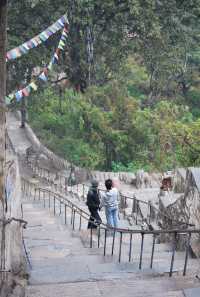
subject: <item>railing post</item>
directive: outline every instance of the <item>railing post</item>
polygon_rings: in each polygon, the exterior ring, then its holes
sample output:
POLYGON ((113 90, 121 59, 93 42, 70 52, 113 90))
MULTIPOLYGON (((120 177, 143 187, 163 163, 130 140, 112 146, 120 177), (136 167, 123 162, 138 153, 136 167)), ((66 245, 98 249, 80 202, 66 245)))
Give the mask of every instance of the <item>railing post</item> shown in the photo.
POLYGON ((100 247, 100 243, 101 229, 99 224, 98 229, 98 249, 100 247))
POLYGON ((74 208, 73 215, 73 222, 72 227, 74 231, 75 229, 75 220, 76 210, 74 208))
POLYGON ((90 248, 94 247, 93 246, 93 229, 91 226, 90 231, 90 248))
POLYGON ((46 207, 45 198, 45 192, 43 190, 43 197, 44 209, 46 207))
POLYGON ((32 184, 29 184, 29 197, 31 197, 32 189, 32 184))
POLYGON ((130 239, 129 252, 129 262, 131 262, 132 250, 132 239, 133 233, 130 233, 130 239))
POLYGON ((30 182, 29 185, 29 194, 28 192, 30 198, 31 195, 31 186, 32 186, 30 182))
POLYGON ((104 240, 104 257, 106 254, 106 250, 107 236, 107 229, 105 229, 104 240))
POLYGON ((152 202, 148 201, 148 219, 147 217, 148 220, 149 225, 151 222, 151 203, 152 202))
POLYGON ((55 195, 54 197, 54 217, 56 213, 55 206, 55 195))
POLYGON ((132 202, 132 214, 136 212, 136 199, 134 194, 132 202))
POLYGON ((68 186, 69 185, 65 184, 65 193, 68 193, 68 186))
POLYGON ((123 210, 123 217, 125 220, 126 216, 125 209, 126 201, 126 197, 121 194, 121 198, 123 210))
POLYGON ((34 202, 36 199, 36 193, 37 189, 35 187, 34 192, 34 202))
POLYGON ((67 222, 66 210, 66 206, 67 207, 65 203, 65 226, 67 222))
POLYGON ((174 232, 174 236, 173 245, 172 255, 170 269, 169 276, 171 277, 173 272, 173 268, 175 256, 176 246, 176 242, 177 234, 178 233, 174 232))
POLYGON ((60 204, 59 205, 59 217, 61 215, 62 211, 62 206, 61 197, 59 200, 60 204))
POLYGON ((79 227, 79 232, 81 230, 82 224, 82 210, 80 214, 79 227))
POLYGON ((26 187, 25 194, 27 197, 28 185, 26 181, 26 187))
POLYGON ((49 210, 51 206, 51 204, 50 191, 49 192, 49 210))
POLYGON ((120 240, 119 253, 119 263, 121 262, 121 258, 122 244, 122 234, 124 233, 120 232, 120 240))
POLYGON ((152 270, 153 264, 154 254, 155 246, 156 234, 153 234, 153 240, 152 247, 151 260, 150 267, 152 270))
POLYGON ((71 213, 71 226, 73 222, 73 213, 74 211, 72 206, 71 213))
POLYGON ((113 234, 112 247, 112 251, 111 253, 113 256, 114 252, 115 238, 116 231, 114 230, 113 234))
POLYGON ((139 269, 143 268, 142 267, 142 262, 143 254, 144 240, 144 233, 141 233, 142 238, 141 241, 141 245, 140 256, 139 269))
POLYGON ((190 247, 191 233, 190 231, 187 238, 186 252, 185 255, 185 261, 184 265, 183 276, 187 275, 186 274, 188 259, 189 251, 190 247))

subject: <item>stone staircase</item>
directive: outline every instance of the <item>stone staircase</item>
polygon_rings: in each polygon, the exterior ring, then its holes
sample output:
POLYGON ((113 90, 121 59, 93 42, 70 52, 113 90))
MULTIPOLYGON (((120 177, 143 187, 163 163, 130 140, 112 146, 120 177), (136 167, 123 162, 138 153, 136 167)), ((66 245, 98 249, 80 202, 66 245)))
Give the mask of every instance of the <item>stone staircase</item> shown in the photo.
MULTIPOLYGON (((123 261, 119 264, 116 256, 112 256, 109 250, 110 244, 108 244, 107 256, 103 257, 102 248, 98 249, 95 245, 92 249, 84 246, 79 235, 79 231, 72 231, 69 214, 66 227, 59 216, 54 216, 53 213, 44 208, 42 203, 34 202, 26 198, 23 202, 24 218, 28 220, 29 224, 24 234, 25 241, 31 264, 29 284, 27 288, 27 297, 64 296, 79 296, 81 291, 81 296, 106 296, 111 289, 110 296, 130 296, 134 291, 134 296, 184 296, 182 290, 193 287, 197 287, 200 285, 191 274, 184 278, 177 273, 170 279, 164 269, 159 271, 156 267, 152 270, 147 266, 140 270, 138 267, 138 261, 137 257, 133 257, 130 264, 123 261)), ((169 251, 166 251, 165 246, 159 244, 159 259, 164 258, 169 251)), ((147 248, 144 255, 144 262, 147 263, 149 252, 147 248)), ((86 236, 88 231, 83 229, 86 236)), ((134 254, 137 255, 136 248, 134 254)))
MULTIPOLYGON (((185 252, 176 252, 172 278, 169 278, 169 269, 173 249, 173 245, 160 243, 156 238, 153 268, 150 270, 150 264, 153 238, 152 234, 145 234, 142 258, 142 269, 139 269, 142 239, 141 226, 130 226, 127 220, 122 217, 120 221, 120 227, 138 231, 130 241, 130 233, 117 233, 115 239, 114 251, 112 256, 113 234, 108 234, 106 241, 106 251, 104 257, 105 245, 104 233, 100 238, 100 244, 98 248, 98 234, 93 234, 91 247, 90 232, 87 228, 87 219, 82 221, 81 230, 79 230, 81 218, 77 215, 72 225, 72 214, 68 208, 65 221, 64 210, 64 204, 60 204, 57 199, 55 203, 55 216, 53 209, 48 209, 48 197, 39 201, 37 196, 35 200, 34 194, 28 190, 24 192, 23 205, 24 219, 28 221, 28 226, 24 233, 25 242, 31 265, 29 269, 30 276, 26 294, 26 297, 49 297, 88 296, 97 297, 101 296, 120 297, 132 296, 139 297, 187 297, 200 296, 200 283, 195 277, 200 265, 196 259, 189 259, 187 276, 182 276, 185 252), (130 242, 132 242, 132 252, 130 257, 130 242)), ((29 167, 25 166, 24 158, 26 149, 30 144, 15 118, 11 117, 8 123, 9 136, 21 160, 21 176, 36 186, 59 194, 54 185, 49 183, 35 175, 29 167)), ((74 194, 75 187, 64 196, 85 211, 88 210, 81 196, 81 187, 79 185, 80 193, 74 194)), ((56 176, 56 172, 52 170, 52 178, 56 176)), ((104 211, 102 214, 103 221, 105 221, 104 211)))
MULTIPOLYGON (((65 226, 60 216, 56 216, 43 207, 42 201, 38 202, 26 197, 23 204, 25 219, 29 221, 29 225, 24 234, 26 244, 30 259, 31 264, 29 284, 27 288, 27 297, 38 296, 70 296, 78 296, 83 289, 81 296, 107 296, 109 287, 111 291, 111 296, 119 294, 115 296, 130 296, 132 290, 134 290, 134 296, 188 296, 183 294, 183 290, 190 288, 198 287, 199 283, 190 272, 187 277, 181 277, 176 269, 173 278, 169 278, 165 267, 149 269, 149 249, 145 247, 143 258, 145 265, 141 271, 138 267, 137 250, 139 246, 136 239, 134 247, 134 255, 129 264, 122 260, 126 253, 124 249, 121 263, 118 263, 117 255, 111 256, 111 242, 107 244, 107 252, 105 258, 102 253, 103 247, 97 248, 93 242, 93 248, 84 247, 81 240, 79 231, 73 231, 70 222, 71 218, 69 212, 67 218, 67 225, 65 226)), ((170 250, 166 250, 166 245, 158 245, 156 251, 159 257, 157 261, 160 265, 162 261, 166 266, 166 255, 169 255, 170 250)), ((89 237, 89 233, 83 226, 83 231, 84 235, 89 237)), ((175 256, 181 260, 183 259, 181 253, 175 256)))

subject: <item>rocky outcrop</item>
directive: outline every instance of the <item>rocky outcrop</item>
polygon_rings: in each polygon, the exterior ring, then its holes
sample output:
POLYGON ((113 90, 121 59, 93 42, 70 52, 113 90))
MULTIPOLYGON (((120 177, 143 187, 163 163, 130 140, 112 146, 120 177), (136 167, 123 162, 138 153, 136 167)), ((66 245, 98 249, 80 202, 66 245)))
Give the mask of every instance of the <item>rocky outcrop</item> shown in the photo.
POLYGON ((184 168, 180 168, 176 169, 173 181, 173 189, 175 193, 184 193, 185 189, 186 181, 186 169, 184 168))
MULTIPOLYGON (((199 186, 200 177, 199 179, 200 173, 200 169, 196 168, 188 168, 186 176, 185 187, 185 192, 181 196, 175 195, 170 199, 169 196, 160 197, 159 206, 161 212, 165 214, 162 218, 162 224, 164 229, 183 228, 183 227, 200 229, 200 195, 199 186), (173 218, 173 221, 167 218, 173 218)), ((191 248, 193 252, 196 256, 200 257, 200 234, 193 234, 191 240, 191 248)), ((177 239, 178 246, 180 247, 184 246, 185 242, 184 236, 177 239)))

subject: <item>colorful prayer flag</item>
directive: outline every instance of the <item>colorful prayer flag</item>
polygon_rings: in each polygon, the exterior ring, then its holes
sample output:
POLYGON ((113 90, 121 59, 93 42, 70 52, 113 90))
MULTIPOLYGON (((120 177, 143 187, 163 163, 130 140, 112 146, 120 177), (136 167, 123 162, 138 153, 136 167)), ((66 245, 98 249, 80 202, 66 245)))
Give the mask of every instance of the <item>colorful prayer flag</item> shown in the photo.
POLYGON ((23 95, 22 90, 20 90, 15 93, 16 101, 18 102, 22 99, 23 95))
MULTIPOLYGON (((65 29, 64 28, 57 48, 52 58, 47 67, 43 68, 43 72, 37 77, 46 83, 48 80, 48 71, 52 69, 53 65, 54 64, 58 62, 60 54, 60 50, 63 49, 63 48, 65 44, 66 38, 63 34, 65 33, 65 29)), ((24 96, 29 96, 32 88, 35 92, 38 88, 38 87, 34 81, 33 81, 21 90, 18 91, 5 97, 6 104, 10 104, 11 100, 15 98, 18 103, 23 97, 24 96)), ((36 43, 41 42, 39 36, 29 41, 25 46, 25 44, 20 47, 24 46, 23 47, 23 51, 25 51, 30 47, 34 46, 36 43)), ((7 53, 7 56, 11 55, 16 55, 16 56, 20 54, 20 50, 21 49, 17 48, 16 49, 11 52, 13 53, 7 53)), ((47 34, 45 34, 45 39, 47 36, 47 34)))
POLYGON ((28 85, 35 91, 37 91, 38 88, 35 82, 32 82, 28 85))
POLYGON ((39 78, 45 82, 48 80, 47 77, 43 71, 39 76, 39 78))
POLYGON ((6 56, 8 61, 9 60, 15 59, 25 54, 31 49, 35 47, 36 47, 43 42, 45 42, 50 36, 58 31, 65 26, 66 22, 68 25, 68 20, 66 15, 63 16, 53 24, 50 26, 45 30, 38 35, 34 37, 28 41, 17 47, 7 52, 6 56))

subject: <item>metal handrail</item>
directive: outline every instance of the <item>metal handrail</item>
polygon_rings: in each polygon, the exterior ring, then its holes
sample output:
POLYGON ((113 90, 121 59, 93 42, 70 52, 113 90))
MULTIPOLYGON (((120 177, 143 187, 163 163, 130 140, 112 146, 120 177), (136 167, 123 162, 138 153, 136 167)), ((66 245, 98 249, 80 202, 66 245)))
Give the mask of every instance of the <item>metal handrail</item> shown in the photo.
MULTIPOLYGON (((183 272, 183 274, 185 277, 187 268, 190 245, 191 235, 194 234, 200 234, 200 230, 195 229, 187 230, 189 229, 183 230, 178 229, 168 230, 135 230, 120 228, 116 228, 108 226, 103 223, 99 225, 94 222, 95 221, 90 221, 90 215, 84 210, 79 207, 74 203, 59 193, 54 192, 48 189, 37 187, 32 183, 23 178, 22 181, 22 189, 27 196, 34 196, 34 200, 36 200, 38 192, 38 200, 43 201, 44 208, 46 205, 46 199, 49 198, 49 209, 53 205, 54 215, 56 215, 56 199, 60 204, 60 215, 62 211, 61 206, 63 203, 65 207, 65 225, 67 216, 66 215, 67 207, 71 208, 71 225, 73 226, 73 230, 75 230, 75 218, 77 214, 80 216, 79 230, 81 230, 82 218, 92 223, 97 226, 98 234, 98 249, 100 246, 100 237, 102 232, 104 232, 104 241, 103 246, 104 256, 107 252, 107 240, 108 232, 112 231, 113 240, 112 243, 112 256, 114 253, 115 237, 116 233, 120 234, 118 261, 121 262, 122 245, 123 241, 123 235, 127 234, 130 238, 128 261, 131 262, 132 248, 132 243, 133 235, 137 234, 141 234, 141 245, 139 263, 139 269, 142 269, 143 254, 144 240, 145 235, 152 235, 153 237, 152 250, 150 260, 150 268, 153 268, 153 263, 155 246, 155 242, 156 236, 163 234, 169 234, 173 235, 173 246, 171 259, 170 264, 169 276, 172 276, 174 263, 175 260, 176 244, 177 235, 182 234, 187 234, 187 239, 183 272), (53 199, 53 204, 52 204, 50 200, 53 199), (44 195, 48 193, 48 197, 44 195)), ((93 231, 91 227, 90 232, 90 247, 93 248, 93 231)))
POLYGON ((2 224, 6 226, 7 225, 12 223, 13 222, 19 222, 22 226, 23 224, 23 228, 27 228, 26 227, 28 223, 28 222, 22 219, 13 217, 11 217, 7 219, 0 219, 0 221, 2 224))
MULTIPOLYGON (((200 233, 200 229, 190 229, 182 230, 178 229, 158 230, 143 230, 137 229, 139 230, 134 230, 127 228, 118 228, 109 226, 104 223, 101 223, 101 226, 107 229, 114 230, 117 232, 135 233, 148 234, 163 234, 167 233, 167 234, 176 232, 177 234, 179 233, 181 234, 186 232, 189 233, 200 233)), ((49 193, 55 196, 57 200, 60 199, 62 199, 62 204, 63 202, 63 201, 68 202, 72 207, 77 209, 81 215, 84 214, 89 217, 91 217, 91 215, 87 212, 78 206, 70 200, 65 197, 61 194, 56 192, 51 191, 51 190, 39 187, 36 187, 35 189, 36 191, 49 193)), ((29 183, 31 182, 27 181, 25 181, 29 183)), ((96 224, 97 226, 99 225, 97 224, 96 224)))
MULTIPOLYGON (((144 204, 150 207, 149 222, 148 220, 147 225, 150 225, 151 223, 151 208, 157 214, 157 218, 159 216, 163 217, 173 223, 177 225, 191 227, 195 227, 195 225, 193 224, 177 220, 169 216, 162 211, 160 210, 150 203, 139 199, 134 195, 134 197, 130 197, 126 195, 123 195, 120 191, 120 196, 126 200, 124 201, 128 200, 135 201, 140 204, 144 204)), ((41 172, 46 172, 47 175, 50 176, 50 171, 38 165, 34 164, 30 162, 30 163, 34 171, 34 166, 38 174, 41 172)), ((144 216, 140 207, 139 205, 138 211, 139 210, 142 221, 144 221, 143 220, 145 216, 144 216)), ((58 180, 61 180, 61 178, 66 179, 66 176, 65 176, 61 174, 57 174, 58 180)), ((47 181, 50 181, 50 179, 45 177, 45 173, 42 177, 40 174, 40 177, 46 178, 47 181)), ((89 187, 89 186, 83 183, 82 184, 83 188, 87 187, 89 187)), ((106 191, 105 189, 101 189, 101 188, 98 190, 102 191, 106 191)), ((84 195, 85 190, 83 189, 83 197, 84 195)))
MULTIPOLYGON (((50 179, 50 172, 49 170, 38 165, 34 162, 29 162, 33 171, 38 175, 39 175, 39 177, 47 179, 45 180, 47 181, 53 183, 56 189, 58 188, 58 185, 54 183, 55 182, 50 179)), ((65 181, 67 179, 66 176, 65 176, 61 174, 55 174, 57 180, 60 181, 60 187, 62 187, 61 183, 61 179, 62 177, 65 181)), ((81 185, 82 185, 83 189, 83 193, 82 197, 84 197, 85 189, 85 187, 89 187, 88 185, 84 184, 77 184, 77 193, 78 191, 78 186, 81 185)), ((139 213, 140 213, 140 216, 143 221, 144 216, 142 213, 141 209, 138 204, 138 209, 137 218, 139 213)), ((66 186, 64 187, 68 192, 67 188, 71 187, 71 191, 69 192, 73 193, 73 187, 75 187, 75 185, 73 186, 66 186)), ((126 199, 128 198, 132 199, 130 197, 126 196, 125 196, 120 193, 120 196, 126 199)), ((147 205, 148 204, 147 202, 138 200, 139 201, 147 205)), ((104 189, 100 189, 98 190, 105 191, 104 189)), ((138 217, 136 220, 138 225, 138 217)), ((136 197, 135 199, 137 200, 136 197)))

